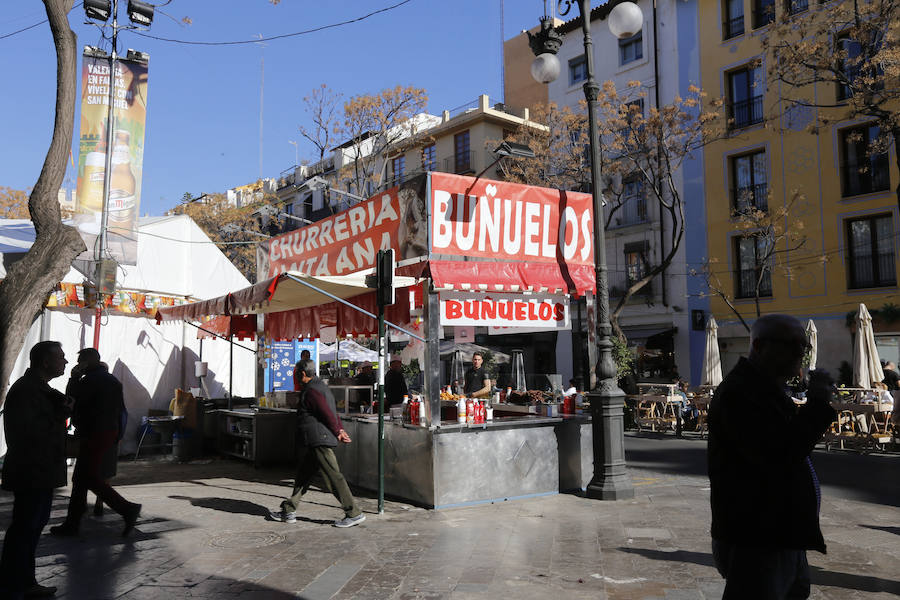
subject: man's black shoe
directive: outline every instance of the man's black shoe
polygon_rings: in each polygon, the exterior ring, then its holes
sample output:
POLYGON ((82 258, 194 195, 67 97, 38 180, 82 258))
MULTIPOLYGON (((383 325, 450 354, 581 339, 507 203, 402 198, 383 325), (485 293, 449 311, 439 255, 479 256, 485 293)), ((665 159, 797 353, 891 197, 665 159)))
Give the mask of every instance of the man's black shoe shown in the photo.
POLYGON ((123 515, 125 522, 125 526, 122 533, 123 537, 128 535, 134 528, 140 513, 142 505, 141 504, 133 503, 127 512, 123 515))
POLYGON ((51 527, 50 530, 51 535, 59 537, 73 537, 79 534, 79 527, 63 522, 62 524, 51 527))

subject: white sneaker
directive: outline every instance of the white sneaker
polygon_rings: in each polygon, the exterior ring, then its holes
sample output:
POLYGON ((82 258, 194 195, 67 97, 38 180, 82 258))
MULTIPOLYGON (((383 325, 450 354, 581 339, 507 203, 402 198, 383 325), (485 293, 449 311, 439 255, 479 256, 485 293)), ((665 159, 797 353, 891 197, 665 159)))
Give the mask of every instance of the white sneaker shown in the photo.
POLYGON ((360 514, 355 517, 346 517, 343 519, 335 521, 333 525, 334 527, 345 528, 352 527, 357 525, 363 522, 366 518, 364 514, 360 514))
POLYGON ((279 521, 287 523, 295 523, 297 520, 295 512, 285 512, 282 508, 282 510, 277 511, 269 510, 269 516, 274 520, 279 521))

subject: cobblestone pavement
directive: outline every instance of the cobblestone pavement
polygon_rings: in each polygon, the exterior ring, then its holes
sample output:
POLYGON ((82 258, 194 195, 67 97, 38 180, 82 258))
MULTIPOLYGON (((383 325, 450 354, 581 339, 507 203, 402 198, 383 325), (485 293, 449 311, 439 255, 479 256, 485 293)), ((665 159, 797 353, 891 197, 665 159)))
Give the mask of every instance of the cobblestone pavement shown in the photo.
MULTIPOLYGON (((289 491, 289 468, 255 469, 239 461, 214 459, 182 464, 156 460, 122 461, 114 484, 127 499, 144 504, 137 530, 127 540, 120 537, 122 519, 109 511, 102 517, 86 516, 78 539, 58 539, 45 534, 38 549, 38 581, 59 587, 57 598, 146 600, 168 598, 280 599, 434 599, 531 598, 654 599, 683 600, 721 597, 723 583, 712 565, 709 543, 708 481, 702 476, 669 473, 661 469, 631 468, 637 496, 631 501, 599 502, 568 494, 431 512, 399 502, 387 502, 385 513, 377 516, 375 498, 360 497, 367 520, 355 528, 337 529, 329 525, 342 515, 333 496, 312 489, 297 524, 268 521, 264 515, 289 491)), ((810 553, 814 585, 813 599, 883 599, 900 597, 900 510, 894 505, 829 497, 825 494, 822 520, 830 554, 810 553)), ((62 489, 54 502, 51 525, 63 520, 69 492, 62 489)), ((13 497, 5 492, 0 493, 0 528, 8 525, 13 497)))

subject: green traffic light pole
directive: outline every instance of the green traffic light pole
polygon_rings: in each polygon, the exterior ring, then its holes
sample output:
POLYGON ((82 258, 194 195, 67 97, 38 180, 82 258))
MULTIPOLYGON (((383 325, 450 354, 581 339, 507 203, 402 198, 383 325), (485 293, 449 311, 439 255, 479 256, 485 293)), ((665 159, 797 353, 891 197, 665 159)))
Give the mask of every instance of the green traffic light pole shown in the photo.
MULTIPOLYGON (((382 514, 384 510, 384 374, 384 356, 385 346, 384 342, 385 332, 384 304, 379 293, 378 304, 378 344, 379 366, 377 403, 378 401, 378 513, 382 514)), ((380 273, 379 275, 379 284, 383 283, 380 273)))

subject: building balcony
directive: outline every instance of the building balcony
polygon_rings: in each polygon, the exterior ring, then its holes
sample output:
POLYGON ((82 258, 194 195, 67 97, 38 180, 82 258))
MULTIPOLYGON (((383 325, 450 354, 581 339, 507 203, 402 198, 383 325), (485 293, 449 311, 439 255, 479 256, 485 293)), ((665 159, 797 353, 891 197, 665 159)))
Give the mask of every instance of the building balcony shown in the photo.
POLYGON ((760 123, 764 120, 764 114, 763 95, 758 95, 745 100, 734 102, 728 105, 729 129, 737 129, 747 127, 755 124, 760 123))

